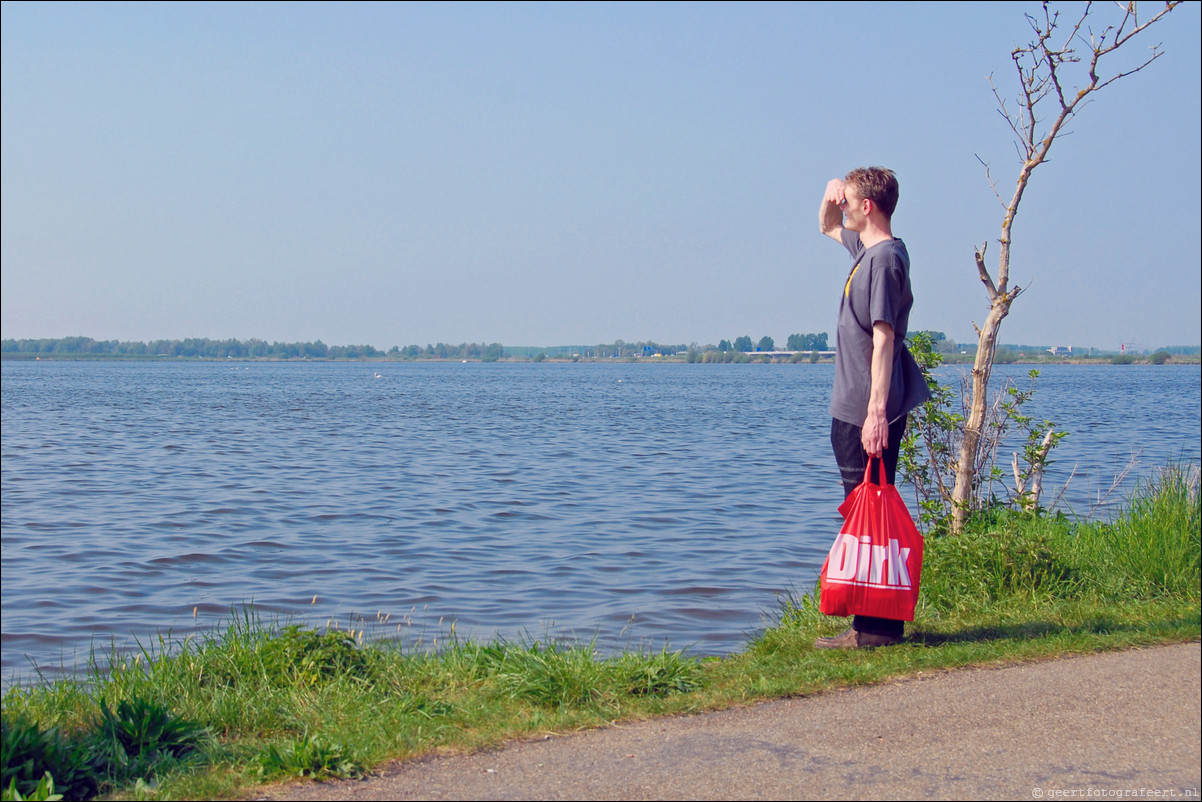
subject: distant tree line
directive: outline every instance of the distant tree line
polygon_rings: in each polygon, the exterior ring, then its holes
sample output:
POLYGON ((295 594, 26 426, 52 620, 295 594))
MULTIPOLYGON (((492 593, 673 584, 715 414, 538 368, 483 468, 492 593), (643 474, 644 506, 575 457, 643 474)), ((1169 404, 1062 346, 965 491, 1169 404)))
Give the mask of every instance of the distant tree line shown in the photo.
MULTIPOLYGON (((50 339, 6 339, 0 342, 0 352, 7 358, 57 357, 136 359, 170 357, 221 359, 316 359, 339 360, 362 359, 460 359, 495 361, 504 358, 529 359, 622 359, 685 355, 688 362, 731 362, 752 360, 755 353, 776 351, 774 338, 765 335, 757 343, 745 334, 731 341, 723 339, 717 344, 665 344, 647 340, 629 343, 619 339, 609 344, 542 347, 529 346, 506 348, 498 343, 472 343, 393 346, 385 352, 370 345, 327 345, 321 341, 281 343, 254 338, 248 340, 193 338, 143 342, 92 339, 84 336, 50 339)), ((783 350, 813 354, 831 350, 827 332, 790 334, 783 350)), ((1046 355, 1046 346, 1004 345, 998 347, 995 362, 1002 364, 1046 355)), ((977 344, 960 345, 939 331, 923 331, 931 340, 932 348, 949 359, 962 353, 972 354, 977 344)), ((1155 352, 1175 356, 1198 355, 1199 346, 1168 346, 1155 352)), ((1115 353, 1082 348, 1075 356, 1082 359, 1097 355, 1109 360, 1115 353)))
POLYGON ((328 346, 320 340, 311 342, 269 343, 256 337, 248 340, 193 338, 144 342, 107 340, 95 340, 85 336, 53 339, 6 339, 0 342, 0 353, 6 356, 65 356, 91 358, 140 358, 173 357, 221 359, 327 359, 331 360, 380 358, 407 359, 431 358, 446 359, 477 359, 491 361, 504 357, 504 348, 498 343, 487 344, 465 343, 456 346, 443 343, 423 347, 411 345, 404 348, 394 346, 386 352, 369 345, 342 345, 328 346))
POLYGON ((611 358, 615 359, 648 357, 653 356, 672 356, 685 353, 697 345, 677 344, 664 344, 649 340, 629 342, 620 339, 613 342, 591 345, 562 345, 546 347, 515 347, 506 351, 514 356, 530 358, 539 361, 546 359, 602 359, 611 358))
MULTIPOLYGON (((744 353, 772 351, 776 350, 775 341, 772 337, 766 335, 754 344, 750 336, 744 335, 736 338, 733 342, 725 339, 721 340, 717 346, 709 350, 715 350, 721 353, 730 352, 740 352, 744 353)), ((829 351, 827 332, 822 333, 790 334, 784 350, 793 351, 829 351)))
POLYGON ((506 355, 505 349, 498 343, 487 344, 481 343, 463 343, 455 345, 440 342, 433 345, 428 344, 423 348, 412 344, 405 347, 393 346, 387 353, 388 357, 415 359, 427 358, 448 359, 477 359, 485 361, 496 361, 506 355))
MULTIPOLYGON (((612 343, 592 345, 567 345, 542 348, 517 347, 507 350, 511 355, 520 358, 545 359, 582 358, 588 359, 631 358, 685 355, 689 361, 735 361, 731 359, 702 359, 707 354, 732 354, 776 351, 775 341, 771 336, 765 336, 755 343, 748 334, 737 338, 732 342, 723 338, 718 345, 680 344, 666 344, 648 340, 633 342, 617 340, 612 343)), ((827 332, 812 334, 789 334, 787 349, 793 351, 829 351, 827 332)))

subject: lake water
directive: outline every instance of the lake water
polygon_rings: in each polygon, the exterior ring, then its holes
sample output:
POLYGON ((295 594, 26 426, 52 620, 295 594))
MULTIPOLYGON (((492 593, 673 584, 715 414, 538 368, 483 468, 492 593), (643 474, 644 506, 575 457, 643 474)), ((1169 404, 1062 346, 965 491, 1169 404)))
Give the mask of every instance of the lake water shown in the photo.
MULTIPOLYGON (((687 648, 696 655, 739 651, 788 588, 810 589, 837 527, 841 489, 829 447, 829 365, 269 363, 2 362, 2 659, 5 685, 39 667, 49 676, 82 664, 90 648, 209 630, 247 602, 264 614, 320 626, 391 617, 372 631, 428 645, 454 622, 459 637, 576 637, 608 650, 633 646, 687 648)), ((1121 501, 1136 479, 1169 462, 1199 459, 1202 424, 1199 367, 1055 366, 1043 369, 1030 410, 1069 429, 1047 483, 1051 494, 1072 474, 1063 502, 1082 513, 1135 457, 1139 465, 1112 500, 1121 501)), ((1026 368, 999 366, 994 375, 1025 381, 1026 368)))

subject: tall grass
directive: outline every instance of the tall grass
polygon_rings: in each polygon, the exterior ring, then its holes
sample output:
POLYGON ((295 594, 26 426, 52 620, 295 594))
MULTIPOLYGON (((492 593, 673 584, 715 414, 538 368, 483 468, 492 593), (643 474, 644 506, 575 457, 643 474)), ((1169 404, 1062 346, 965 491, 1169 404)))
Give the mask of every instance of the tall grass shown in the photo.
POLYGON ((103 794, 190 798, 233 797, 257 782, 293 777, 316 778, 357 776, 384 759, 414 755, 442 746, 470 749, 527 733, 601 725, 612 720, 720 707, 759 698, 813 691, 926 669, 1196 637, 1202 632, 1200 609, 1198 468, 1166 471, 1131 499, 1125 512, 1109 524, 1078 524, 1063 516, 1038 517, 1003 511, 978 515, 961 537, 928 537, 920 600, 907 645, 868 653, 814 651, 813 639, 847 625, 820 615, 814 594, 789 593, 744 653, 706 662, 664 649, 601 657, 590 647, 529 638, 485 644, 445 637, 437 652, 337 628, 319 631, 262 620, 248 607, 208 635, 176 640, 167 635, 129 655, 93 656, 84 676, 10 688, 3 696, 3 786, 5 798, 59 795, 80 799, 103 794))
POLYGON ((1199 568, 1202 555, 1202 497, 1199 493, 1200 473, 1197 465, 1165 469, 1131 498, 1124 513, 1111 524, 1082 527, 1076 552, 1078 571, 1089 579, 1091 585, 1107 598, 1118 599, 1126 597, 1149 598, 1176 596, 1198 600, 1200 595, 1199 568))

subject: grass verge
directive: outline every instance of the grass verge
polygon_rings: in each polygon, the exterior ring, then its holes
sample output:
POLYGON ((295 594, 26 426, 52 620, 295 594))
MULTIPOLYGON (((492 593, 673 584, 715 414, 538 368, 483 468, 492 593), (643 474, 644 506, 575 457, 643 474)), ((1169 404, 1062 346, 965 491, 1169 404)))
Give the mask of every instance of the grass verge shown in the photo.
POLYGON ((870 651, 822 652, 812 649, 813 638, 838 632, 847 622, 822 616, 811 593, 784 597, 769 627, 736 656, 701 661, 666 649, 599 658, 590 648, 534 640, 481 644, 453 640, 436 652, 411 650, 355 632, 266 625, 249 609, 206 638, 175 643, 165 639, 133 656, 114 657, 103 671, 96 660, 84 677, 9 689, 3 696, 3 798, 230 798, 258 784, 288 778, 357 777, 382 761, 447 748, 469 750, 544 731, 563 731, 668 714, 686 713, 873 682, 905 674, 1192 639, 1202 635, 1198 469, 1185 470, 1169 470, 1133 498, 1124 514, 1110 524, 1078 524, 1061 516, 1033 518, 1000 511, 978 518, 963 536, 927 539, 921 603, 905 645, 870 651))

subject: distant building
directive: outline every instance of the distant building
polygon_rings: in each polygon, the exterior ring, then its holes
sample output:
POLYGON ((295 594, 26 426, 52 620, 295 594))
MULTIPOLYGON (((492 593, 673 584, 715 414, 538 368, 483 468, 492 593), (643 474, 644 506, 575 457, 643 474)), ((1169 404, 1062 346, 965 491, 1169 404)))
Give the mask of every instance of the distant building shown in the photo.
POLYGON ((1050 354, 1054 356, 1068 357, 1073 355, 1073 347, 1071 346, 1063 347, 1065 346, 1055 346, 1047 349, 1050 354))

